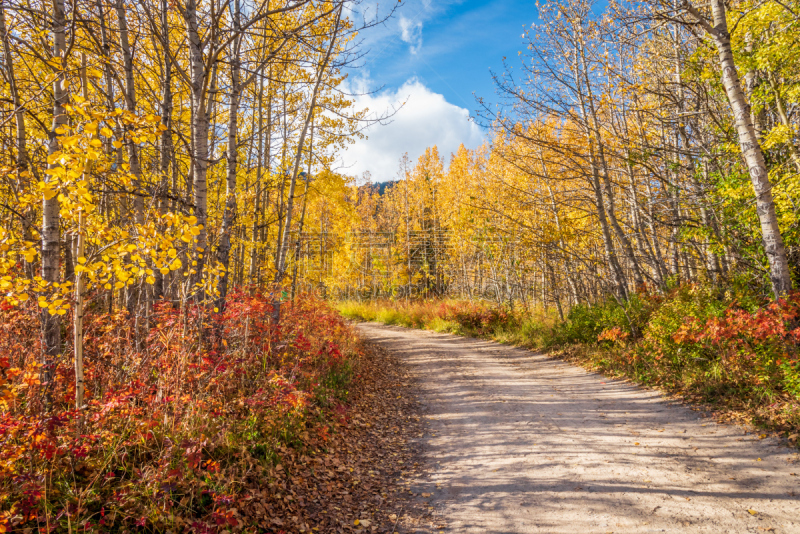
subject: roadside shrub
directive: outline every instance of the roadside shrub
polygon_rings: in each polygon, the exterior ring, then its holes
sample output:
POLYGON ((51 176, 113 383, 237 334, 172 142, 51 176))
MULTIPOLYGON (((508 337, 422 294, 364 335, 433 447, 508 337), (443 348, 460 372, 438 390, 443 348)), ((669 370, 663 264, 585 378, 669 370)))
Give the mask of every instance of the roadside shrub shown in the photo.
POLYGON ((612 331, 621 333, 616 338, 636 338, 640 337, 659 301, 658 297, 645 293, 637 293, 632 295, 628 301, 622 304, 613 299, 608 299, 596 304, 580 304, 573 307, 570 311, 565 321, 556 324, 543 339, 543 344, 548 347, 553 347, 578 343, 591 344, 598 342, 602 333, 606 331, 612 331))
POLYGON ((0 494, 0 532, 14 530, 45 532, 212 532, 241 529, 236 516, 237 496, 264 483, 282 447, 300 447, 315 440, 315 422, 325 423, 325 409, 343 402, 359 356, 355 335, 339 315, 321 301, 303 297, 284 307, 282 321, 276 326, 269 323, 271 307, 267 296, 234 291, 224 314, 210 314, 203 308, 176 309, 166 302, 156 306, 149 330, 138 345, 126 314, 89 313, 86 318, 86 408, 74 410, 74 377, 69 349, 56 362, 54 384, 41 384, 35 309, 31 307, 0 310, 0 494))
MULTIPOLYGON (((666 294, 643 292, 635 294, 624 304, 610 298, 599 303, 574 306, 563 321, 556 320, 553 315, 541 312, 515 312, 481 303, 457 301, 392 302, 384 301, 360 304, 361 318, 383 315, 400 317, 395 324, 493 339, 501 342, 554 350, 567 357, 613 375, 629 377, 641 383, 657 386, 712 402, 749 410, 755 420, 776 427, 796 430, 800 425, 800 292, 776 303, 766 303, 742 290, 732 295, 707 286, 685 284, 672 287, 666 294)), ((345 303, 343 309, 353 308, 345 303)))

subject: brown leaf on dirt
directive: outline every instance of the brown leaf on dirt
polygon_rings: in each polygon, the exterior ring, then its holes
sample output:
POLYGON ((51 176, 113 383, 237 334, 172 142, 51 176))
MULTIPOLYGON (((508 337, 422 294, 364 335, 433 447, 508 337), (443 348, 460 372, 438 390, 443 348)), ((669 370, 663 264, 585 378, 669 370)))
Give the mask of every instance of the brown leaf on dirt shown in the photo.
POLYGON ((254 532, 251 525, 258 525, 262 532, 311 533, 347 533, 351 532, 400 533, 425 523, 426 509, 408 495, 404 480, 419 473, 420 456, 409 437, 420 434, 422 426, 411 377, 403 363, 377 347, 364 346, 365 355, 357 367, 346 408, 342 408, 338 423, 331 426, 325 440, 313 432, 305 435, 303 447, 280 449, 280 463, 262 473, 255 472, 249 481, 252 487, 248 498, 239 509, 243 519, 243 532, 254 532))

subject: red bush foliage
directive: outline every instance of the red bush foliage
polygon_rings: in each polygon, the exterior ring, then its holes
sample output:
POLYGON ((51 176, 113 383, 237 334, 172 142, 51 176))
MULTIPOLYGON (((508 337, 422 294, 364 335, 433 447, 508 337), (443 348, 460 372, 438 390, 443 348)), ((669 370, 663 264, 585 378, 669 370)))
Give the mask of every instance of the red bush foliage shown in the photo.
POLYGON ((31 308, 1 310, 0 347, 0 532, 29 529, 40 532, 211 532, 246 528, 237 514, 236 497, 245 491, 256 466, 268 466, 278 461, 279 448, 325 439, 324 412, 339 405, 358 354, 355 336, 342 319, 323 302, 303 297, 292 306, 284 305, 280 326, 268 323, 271 307, 265 294, 234 292, 224 314, 213 314, 198 306, 179 310, 166 303, 157 305, 139 342, 124 313, 108 314, 91 311, 86 317, 86 408, 74 410, 74 377, 69 346, 56 363, 54 384, 40 383, 38 310, 31 308), (311 420, 321 421, 318 433, 311 420))

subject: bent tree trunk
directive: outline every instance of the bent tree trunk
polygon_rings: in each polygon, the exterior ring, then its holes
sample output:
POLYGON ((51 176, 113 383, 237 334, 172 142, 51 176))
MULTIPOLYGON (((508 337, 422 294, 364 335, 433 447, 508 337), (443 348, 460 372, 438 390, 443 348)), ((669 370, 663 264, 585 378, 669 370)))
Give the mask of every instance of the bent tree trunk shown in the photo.
POLYGON ((726 17, 726 10, 723 0, 711 0, 713 19, 713 27, 688 1, 684 0, 683 6, 713 39, 716 45, 721 66, 722 80, 726 95, 732 109, 742 155, 747 166, 756 198, 756 207, 761 227, 763 244, 768 261, 773 292, 776 298, 783 296, 791 290, 792 284, 786 251, 779 227, 770 182, 763 152, 751 118, 750 107, 744 93, 739 75, 735 65, 726 17))

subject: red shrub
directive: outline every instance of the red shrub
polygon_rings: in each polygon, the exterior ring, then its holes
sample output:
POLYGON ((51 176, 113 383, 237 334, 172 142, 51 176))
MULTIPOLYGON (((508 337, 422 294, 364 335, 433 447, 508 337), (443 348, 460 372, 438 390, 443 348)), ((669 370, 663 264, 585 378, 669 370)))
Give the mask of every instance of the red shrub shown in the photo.
POLYGON ((201 307, 175 309, 168 303, 158 304, 152 314, 149 328, 138 337, 124 314, 88 313, 85 338, 86 409, 74 410, 74 378, 70 349, 56 361, 56 382, 49 388, 50 408, 45 409, 45 387, 39 379, 37 309, 3 309, 0 336, 0 530, 13 526, 48 532, 63 532, 80 527, 81 532, 128 530, 216 532, 237 525, 232 510, 253 466, 268 459, 280 446, 308 439, 306 415, 337 395, 331 376, 342 377, 357 354, 354 334, 336 313, 320 301, 305 297, 284 308, 280 326, 270 325, 271 306, 265 294, 232 293, 224 315, 214 314, 201 307))

